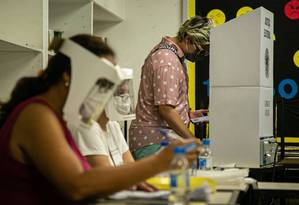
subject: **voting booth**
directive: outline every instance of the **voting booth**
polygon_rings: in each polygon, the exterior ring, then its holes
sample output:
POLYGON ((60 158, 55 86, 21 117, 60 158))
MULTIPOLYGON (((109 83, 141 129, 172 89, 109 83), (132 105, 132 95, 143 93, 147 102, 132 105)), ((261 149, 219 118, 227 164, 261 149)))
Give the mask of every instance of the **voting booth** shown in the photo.
POLYGON ((275 146, 273 134, 273 24, 273 14, 264 8, 260 7, 246 14, 229 21, 211 30, 210 59, 210 82, 209 133, 211 141, 211 147, 213 155, 213 165, 216 166, 234 163, 239 167, 260 167, 272 163, 274 158, 275 146))

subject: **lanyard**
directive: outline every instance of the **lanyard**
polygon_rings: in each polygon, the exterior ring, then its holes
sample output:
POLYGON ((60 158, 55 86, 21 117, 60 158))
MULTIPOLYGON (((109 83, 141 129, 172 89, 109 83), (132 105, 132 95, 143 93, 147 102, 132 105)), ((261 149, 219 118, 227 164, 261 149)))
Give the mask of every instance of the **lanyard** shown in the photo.
POLYGON ((161 44, 155 49, 150 53, 152 53, 156 52, 158 50, 163 49, 167 49, 171 51, 179 58, 180 62, 182 62, 182 59, 179 57, 177 47, 171 44, 161 43, 163 44, 161 44))
POLYGON ((110 158, 111 159, 114 166, 117 166, 123 163, 122 154, 118 145, 115 138, 115 134, 112 129, 111 130, 109 126, 107 126, 107 135, 106 137, 108 137, 112 138, 113 144, 112 142, 113 147, 112 147, 113 149, 110 148, 108 141, 109 139, 107 138, 107 146, 110 158))

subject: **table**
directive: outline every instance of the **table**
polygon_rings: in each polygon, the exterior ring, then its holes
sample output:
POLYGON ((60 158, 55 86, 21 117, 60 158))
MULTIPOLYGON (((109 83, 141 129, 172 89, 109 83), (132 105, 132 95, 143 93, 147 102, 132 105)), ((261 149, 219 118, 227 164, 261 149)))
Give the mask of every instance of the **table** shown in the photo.
POLYGON ((299 194, 299 183, 279 182, 258 182, 256 187, 254 191, 255 191, 255 201, 269 201, 278 199, 280 200, 280 204, 285 204, 286 199, 290 199, 297 200, 296 204, 298 202, 299 194))
MULTIPOLYGON (((237 190, 228 190, 226 191, 217 191, 211 195, 210 202, 207 204, 212 205, 233 205, 237 204, 238 197, 240 192, 237 190)), ((167 201, 142 199, 126 199, 124 200, 112 200, 100 201, 96 203, 92 204, 95 205, 165 205, 169 203, 167 201)), ((191 202, 190 205, 198 205, 205 204, 207 203, 201 202, 191 202)))
POLYGON ((257 185, 256 192, 257 190, 260 195, 265 195, 277 197, 288 197, 299 198, 299 183, 278 182, 258 182, 257 185))

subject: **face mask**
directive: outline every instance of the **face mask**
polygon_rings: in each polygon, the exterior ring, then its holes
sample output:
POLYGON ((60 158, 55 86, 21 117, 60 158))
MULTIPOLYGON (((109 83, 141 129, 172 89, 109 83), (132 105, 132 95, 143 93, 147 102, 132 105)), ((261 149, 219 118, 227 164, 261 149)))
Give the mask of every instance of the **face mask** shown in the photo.
POLYGON ((202 60, 205 56, 201 54, 203 53, 201 52, 196 52, 198 53, 186 54, 185 57, 186 59, 192 62, 194 62, 202 60))
POLYGON ((195 62, 196 60, 196 54, 194 53, 192 54, 186 54, 185 57, 188 61, 195 62))
POLYGON ((133 80, 133 69, 129 68, 121 68, 120 70, 122 76, 124 80, 116 89, 110 102, 106 105, 105 110, 107 116, 110 120, 115 121, 122 121, 131 120, 135 119, 134 101, 133 80))
MULTIPOLYGON (((197 51, 195 52, 190 54, 190 53, 185 54, 185 58, 189 61, 194 62, 202 60, 206 55, 207 57, 207 55, 203 49, 199 50, 198 46, 197 48, 197 51)), ((189 50, 189 44, 186 44, 187 49, 189 50)))
POLYGON ((97 106, 97 102, 99 102, 95 99, 90 98, 86 100, 81 106, 79 112, 82 118, 81 118, 84 123, 88 123, 93 117, 93 112, 94 114, 97 106))
POLYGON ((81 119, 84 123, 88 123, 93 119, 97 119, 97 118, 100 114, 102 109, 105 105, 106 104, 104 100, 108 92, 112 89, 114 84, 111 82, 105 79, 99 79, 98 81, 92 88, 84 100, 80 107, 79 112, 81 119))
POLYGON ((129 94, 121 94, 123 95, 115 96, 113 97, 114 101, 113 102, 116 109, 119 113, 125 115, 130 113, 131 109, 131 99, 129 94))

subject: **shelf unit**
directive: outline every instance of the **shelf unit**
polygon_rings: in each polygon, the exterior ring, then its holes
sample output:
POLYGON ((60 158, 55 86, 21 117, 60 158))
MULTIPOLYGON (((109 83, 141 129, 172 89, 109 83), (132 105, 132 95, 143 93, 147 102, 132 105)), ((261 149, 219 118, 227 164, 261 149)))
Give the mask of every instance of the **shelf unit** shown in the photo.
POLYGON ((0 85, 1 89, 0 96, 0 101, 4 101, 8 100, 10 93, 16 82, 21 77, 36 74, 37 70, 43 67, 47 59, 47 55, 45 53, 47 47, 45 39, 46 37, 48 24, 47 23, 47 17, 48 7, 46 1, 36 0, 26 0, 26 3, 22 3, 18 0, 2 0, 0 4, 0 23, 1 27, 0 32, 0 85))
POLYGON ((63 38, 67 38, 73 35, 83 33, 93 34, 93 30, 94 22, 107 23, 112 26, 124 20, 125 12, 125 0, 27 0, 23 3, 20 3, 20 0, 2 0, 0 4, 0 23, 1 27, 0 32, 0 85, 1 89, 0 96, 0 101, 4 101, 8 100, 10 94, 17 80, 22 77, 36 75, 38 69, 45 68, 48 60, 54 53, 48 51, 48 31, 51 30, 63 31, 63 38))

